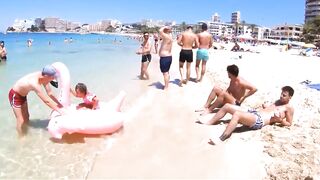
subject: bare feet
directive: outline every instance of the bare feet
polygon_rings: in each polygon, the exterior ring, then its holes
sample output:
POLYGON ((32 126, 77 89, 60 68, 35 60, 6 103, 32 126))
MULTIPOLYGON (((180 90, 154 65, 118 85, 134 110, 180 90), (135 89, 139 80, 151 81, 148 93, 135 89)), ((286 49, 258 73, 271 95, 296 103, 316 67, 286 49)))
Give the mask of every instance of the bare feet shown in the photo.
POLYGON ((213 145, 218 145, 222 143, 223 141, 220 140, 220 138, 210 138, 208 144, 213 145))
POLYGON ((211 109, 206 108, 205 109, 200 115, 201 116, 202 116, 212 113, 210 110, 211 109))
POLYGON ((205 108, 199 108, 201 109, 196 109, 195 112, 201 112, 205 111, 205 108))
POLYGON ((187 84, 186 80, 180 80, 179 85, 181 88, 183 84, 187 84))

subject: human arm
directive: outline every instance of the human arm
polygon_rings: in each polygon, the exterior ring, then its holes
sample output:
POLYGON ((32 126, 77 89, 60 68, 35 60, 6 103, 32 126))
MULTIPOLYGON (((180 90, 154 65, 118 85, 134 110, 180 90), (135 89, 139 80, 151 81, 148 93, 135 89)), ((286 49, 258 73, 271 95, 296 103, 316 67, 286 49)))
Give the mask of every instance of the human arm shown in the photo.
POLYGON ((196 34, 195 37, 195 41, 192 48, 195 49, 199 47, 199 38, 196 34))
MULTIPOLYGON (((62 105, 58 102, 57 104, 53 103, 56 101, 49 99, 52 97, 48 98, 41 90, 41 87, 39 86, 40 87, 35 87, 34 90, 38 97, 48 106, 52 109, 58 112, 62 115, 66 114, 65 111, 60 108, 59 105, 62 107, 62 105)), ((54 98, 55 100, 57 99, 55 98, 54 98)))
POLYGON ((57 100, 52 91, 49 85, 50 84, 48 84, 44 85, 47 95, 52 99, 50 100, 52 100, 56 103, 59 108, 63 107, 63 105, 57 100))
POLYGON ((257 88, 251 84, 244 80, 241 80, 240 83, 244 89, 246 89, 245 93, 244 94, 240 99, 239 102, 241 103, 248 97, 254 94, 257 90, 257 88))
POLYGON ((171 29, 167 26, 163 26, 165 27, 161 27, 159 30, 160 37, 163 39, 168 39, 169 37, 169 36, 166 32, 170 30, 171 29))
POLYGON ((213 45, 213 39, 211 34, 210 37, 209 47, 210 49, 213 45))
POLYGON ((180 35, 182 34, 178 35, 177 43, 179 46, 183 46, 182 39, 182 35, 180 35))
POLYGON ((70 89, 70 93, 74 96, 76 97, 76 93, 71 87, 70 89))
POLYGON ((285 118, 281 121, 281 125, 286 126, 291 126, 292 124, 293 117, 294 111, 293 107, 289 106, 286 108, 285 114, 285 118))
POLYGON ((92 108, 93 110, 97 109, 99 101, 97 97, 95 96, 92 100, 92 108))

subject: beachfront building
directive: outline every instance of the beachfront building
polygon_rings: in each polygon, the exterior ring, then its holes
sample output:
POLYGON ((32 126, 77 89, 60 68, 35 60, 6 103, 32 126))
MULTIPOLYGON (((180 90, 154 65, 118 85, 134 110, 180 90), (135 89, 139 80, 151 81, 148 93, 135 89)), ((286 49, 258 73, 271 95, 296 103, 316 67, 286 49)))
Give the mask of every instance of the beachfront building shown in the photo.
POLYGON ((34 23, 35 27, 40 28, 42 24, 42 19, 40 18, 36 18, 34 21, 34 23))
POLYGON ((306 0, 305 5, 305 23, 313 19, 317 16, 320 16, 320 0, 306 0))
POLYGON ((285 39, 298 40, 302 36, 303 30, 303 26, 299 24, 287 25, 289 24, 285 24, 283 25, 279 25, 273 28, 272 27, 271 33, 269 37, 269 38, 274 39, 284 40, 285 39))
POLYGON ((200 27, 202 23, 207 23, 208 27, 208 32, 214 36, 218 36, 219 37, 223 36, 224 37, 228 37, 232 36, 233 32, 233 28, 232 30, 233 24, 220 22, 208 21, 202 21, 198 22, 198 24, 200 27))
POLYGON ((75 30, 80 28, 80 23, 76 22, 69 21, 63 20, 59 18, 55 17, 48 17, 44 19, 44 23, 45 29, 49 32, 60 32, 71 31, 75 31, 75 30))
POLYGON ((32 25, 34 25, 34 19, 26 19, 22 20, 20 19, 15 19, 13 24, 12 26, 16 33, 17 32, 25 32, 30 28, 31 28, 32 25))
POLYGON ((240 11, 235 11, 237 12, 233 12, 231 15, 231 23, 233 24, 240 23, 240 11))
POLYGON ((220 22, 221 20, 220 15, 218 13, 214 13, 212 16, 211 21, 214 22, 220 22))

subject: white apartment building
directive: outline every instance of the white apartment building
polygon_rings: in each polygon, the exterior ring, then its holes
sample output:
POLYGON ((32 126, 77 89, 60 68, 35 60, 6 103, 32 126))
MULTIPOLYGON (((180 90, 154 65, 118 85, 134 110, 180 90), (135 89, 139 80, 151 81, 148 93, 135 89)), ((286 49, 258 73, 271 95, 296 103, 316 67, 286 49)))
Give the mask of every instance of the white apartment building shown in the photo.
POLYGON ((232 24, 239 23, 240 23, 241 18, 240 15, 240 11, 235 11, 237 12, 233 12, 231 15, 231 22, 232 24))
POLYGON ((33 24, 34 26, 34 19, 27 19, 23 20, 19 19, 15 19, 13 24, 12 26, 15 30, 17 32, 26 32, 29 27, 30 29, 33 24))
POLYGON ((310 20, 314 19, 316 16, 320 16, 320 0, 306 0, 305 5, 305 23, 309 21, 310 20))
POLYGON ((287 25, 289 24, 285 24, 283 25, 279 25, 275 27, 271 30, 270 38, 273 39, 294 39, 292 40, 298 39, 300 38, 303 32, 303 26, 299 24, 287 25))
POLYGON ((214 22, 220 22, 221 21, 220 16, 218 13, 214 13, 212 16, 211 21, 214 22))
POLYGON ((202 25, 200 24, 205 23, 208 25, 208 32, 213 35, 216 36, 231 36, 233 32, 233 24, 218 22, 214 22, 210 21, 206 22, 205 21, 202 21, 198 22, 198 25, 202 25))

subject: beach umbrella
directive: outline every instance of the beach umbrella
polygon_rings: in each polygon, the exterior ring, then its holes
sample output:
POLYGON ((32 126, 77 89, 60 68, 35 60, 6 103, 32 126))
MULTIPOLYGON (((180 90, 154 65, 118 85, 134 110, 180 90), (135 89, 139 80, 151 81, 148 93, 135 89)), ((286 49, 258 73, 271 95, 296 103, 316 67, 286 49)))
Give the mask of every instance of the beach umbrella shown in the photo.
POLYGON ((304 44, 303 47, 310 48, 315 48, 317 47, 313 44, 309 43, 308 44, 304 44))

